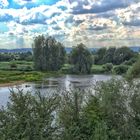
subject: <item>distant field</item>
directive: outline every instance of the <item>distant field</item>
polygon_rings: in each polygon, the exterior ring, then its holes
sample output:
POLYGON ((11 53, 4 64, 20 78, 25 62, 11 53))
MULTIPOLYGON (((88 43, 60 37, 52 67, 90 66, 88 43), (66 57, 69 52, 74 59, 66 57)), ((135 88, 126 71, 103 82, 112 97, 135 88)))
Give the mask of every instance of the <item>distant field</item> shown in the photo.
POLYGON ((11 62, 0 62, 0 84, 12 82, 17 81, 23 81, 28 82, 37 81, 41 81, 43 77, 44 77, 47 76, 45 77, 55 76, 59 75, 59 72, 44 72, 34 71, 33 66, 33 62, 21 61, 13 61, 11 62))
POLYGON ((26 71, 32 71, 33 69, 33 62, 21 61, 12 61, 10 62, 0 62, 0 70, 11 70, 26 71))

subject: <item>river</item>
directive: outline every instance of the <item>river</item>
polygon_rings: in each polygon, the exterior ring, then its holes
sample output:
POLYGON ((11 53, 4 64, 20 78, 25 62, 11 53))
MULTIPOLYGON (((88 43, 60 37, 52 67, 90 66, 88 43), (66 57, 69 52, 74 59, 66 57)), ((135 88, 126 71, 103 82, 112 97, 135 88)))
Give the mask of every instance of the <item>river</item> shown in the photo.
POLYGON ((10 91, 12 88, 15 91, 17 91, 17 89, 24 89, 22 90, 26 93, 28 91, 32 92, 33 93, 37 91, 41 92, 42 94, 51 93, 53 91, 54 91, 59 88, 60 89, 64 89, 69 90, 75 87, 81 88, 85 89, 91 87, 98 81, 106 81, 112 78, 116 78, 120 79, 122 77, 120 76, 102 75, 65 75, 65 76, 54 78, 55 77, 48 78, 44 78, 44 79, 41 84, 33 83, 25 83, 17 86, 5 87, 0 87, 0 107, 2 106, 6 106, 7 102, 9 101, 10 91))

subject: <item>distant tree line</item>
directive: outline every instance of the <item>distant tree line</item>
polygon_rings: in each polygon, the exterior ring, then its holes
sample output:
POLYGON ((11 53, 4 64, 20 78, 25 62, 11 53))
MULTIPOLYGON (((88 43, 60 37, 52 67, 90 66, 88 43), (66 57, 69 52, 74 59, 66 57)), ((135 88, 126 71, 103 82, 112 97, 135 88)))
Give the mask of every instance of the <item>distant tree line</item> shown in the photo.
POLYGON ((131 48, 125 47, 116 48, 114 47, 109 47, 111 48, 106 49, 108 48, 102 48, 97 51, 97 53, 95 53, 95 61, 94 59, 95 64, 102 64, 111 63, 115 65, 119 65, 123 63, 123 62, 134 63, 134 60, 135 62, 138 55, 139 54, 135 52, 130 49, 131 48))
POLYGON ((63 44, 55 40, 55 38, 51 37, 46 37, 42 35, 35 38, 33 46, 34 62, 34 66, 36 70, 47 71, 57 71, 61 69, 66 70, 68 74, 69 73, 83 74, 87 74, 91 73, 91 69, 93 64, 100 65, 105 65, 104 68, 105 71, 110 71, 113 66, 110 65, 120 65, 121 63, 121 66, 116 67, 115 70, 117 74, 124 73, 130 68, 126 65, 131 65, 136 62, 138 54, 127 47, 115 48, 116 47, 104 48, 100 48, 99 50, 92 52, 83 44, 82 43, 72 47, 72 51, 71 52, 67 54, 65 50, 65 48, 63 44), (67 67, 63 67, 64 65, 66 66, 67 63, 67 67))
POLYGON ((116 48, 118 47, 101 48, 94 51, 93 52, 83 44, 82 43, 78 44, 77 45, 72 47, 72 50, 68 53, 66 53, 65 47, 62 43, 57 41, 56 39, 52 37, 48 37, 41 35, 35 38, 33 43, 33 47, 32 48, 33 52, 28 52, 20 53, 0 53, 0 62, 5 61, 21 60, 28 61, 33 61, 34 65, 33 70, 42 71, 59 71, 63 73, 83 74, 98 73, 110 73, 114 72, 116 74, 122 74, 127 72, 130 67, 131 66, 137 61, 138 57, 138 53, 133 51, 129 48, 128 47, 124 47, 116 48), (102 66, 102 68, 98 68, 98 64, 102 66))
POLYGON ((7 61, 17 60, 22 61, 33 61, 33 56, 32 52, 16 52, 10 53, 4 52, 6 53, 0 53, 0 62, 7 61))

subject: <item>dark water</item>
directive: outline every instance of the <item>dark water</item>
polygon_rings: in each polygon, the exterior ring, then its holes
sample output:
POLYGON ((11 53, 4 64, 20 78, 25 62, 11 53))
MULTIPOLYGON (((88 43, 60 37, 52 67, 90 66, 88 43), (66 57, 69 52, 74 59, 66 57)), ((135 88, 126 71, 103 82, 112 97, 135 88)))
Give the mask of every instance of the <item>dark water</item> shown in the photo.
POLYGON ((61 77, 55 78, 45 78, 43 82, 39 84, 33 83, 25 83, 17 86, 7 87, 0 87, 0 106, 5 106, 9 100, 10 93, 10 89, 14 89, 12 90, 17 91, 17 89, 23 89, 24 92, 31 91, 33 93, 37 91, 41 92, 43 94, 54 92, 57 89, 58 92, 58 88, 61 89, 69 90, 76 87, 85 89, 91 87, 98 81, 106 81, 112 78, 121 78, 121 76, 117 76, 103 75, 66 75, 61 77))

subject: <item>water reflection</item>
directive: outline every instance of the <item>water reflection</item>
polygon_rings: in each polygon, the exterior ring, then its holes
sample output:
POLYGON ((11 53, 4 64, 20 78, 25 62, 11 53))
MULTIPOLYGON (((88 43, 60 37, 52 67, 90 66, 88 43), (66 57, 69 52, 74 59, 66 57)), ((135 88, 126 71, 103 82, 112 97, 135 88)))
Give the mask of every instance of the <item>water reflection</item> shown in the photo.
POLYGON ((117 76, 103 75, 66 75, 61 77, 56 78, 50 77, 52 78, 45 78, 42 82, 37 84, 38 83, 25 83, 17 86, 9 87, 0 87, 0 106, 4 105, 4 107, 9 99, 9 97, 10 93, 9 88, 14 90, 17 91, 17 87, 19 89, 24 89, 22 90, 26 93, 28 91, 32 92, 33 95, 36 91, 38 91, 45 95, 47 92, 47 94, 51 94, 53 92, 59 92, 64 89, 68 91, 74 88, 80 88, 85 90, 92 87, 97 81, 106 81, 114 77, 115 78, 121 78, 121 76, 117 76))

